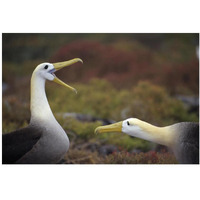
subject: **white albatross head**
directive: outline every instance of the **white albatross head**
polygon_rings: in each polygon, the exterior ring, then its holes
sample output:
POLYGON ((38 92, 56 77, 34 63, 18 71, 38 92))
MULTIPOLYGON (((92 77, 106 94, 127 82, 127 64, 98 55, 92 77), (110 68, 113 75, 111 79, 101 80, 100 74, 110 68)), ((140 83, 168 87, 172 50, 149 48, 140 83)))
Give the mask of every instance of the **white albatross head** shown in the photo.
POLYGON ((99 133, 112 132, 122 132, 132 136, 135 135, 136 131, 137 133, 139 129, 138 123, 141 121, 135 118, 129 118, 129 119, 108 125, 104 126, 100 126, 95 129, 95 133, 99 133))
POLYGON ((59 79, 58 79, 54 73, 55 72, 63 68, 71 65, 78 62, 83 62, 80 58, 77 58, 67 61, 56 63, 51 64, 46 62, 38 65, 35 69, 33 73, 33 76, 38 77, 44 80, 46 80, 53 81, 70 89, 77 93, 75 88, 72 87, 68 85, 59 79))

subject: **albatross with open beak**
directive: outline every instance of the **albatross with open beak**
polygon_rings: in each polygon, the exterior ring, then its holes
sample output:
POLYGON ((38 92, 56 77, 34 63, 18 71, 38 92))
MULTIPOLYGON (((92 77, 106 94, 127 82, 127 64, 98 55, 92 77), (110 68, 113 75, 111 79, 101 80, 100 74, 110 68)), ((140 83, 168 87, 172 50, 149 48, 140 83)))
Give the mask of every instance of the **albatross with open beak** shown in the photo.
POLYGON ((63 68, 71 65, 78 62, 82 62, 82 59, 76 58, 71 60, 52 64, 50 63, 43 63, 37 66, 34 71, 31 78, 31 100, 30 104, 31 114, 30 124, 26 127, 15 131, 10 133, 3 134, 2 141, 2 160, 3 164, 10 164, 14 163, 19 164, 44 164, 57 163, 61 160, 68 150, 69 146, 69 140, 67 135, 63 129, 60 125, 56 120, 52 112, 47 99, 45 91, 45 84, 46 80, 53 81, 68 88, 76 93, 76 89, 68 85, 59 79, 55 76, 54 72, 63 68))

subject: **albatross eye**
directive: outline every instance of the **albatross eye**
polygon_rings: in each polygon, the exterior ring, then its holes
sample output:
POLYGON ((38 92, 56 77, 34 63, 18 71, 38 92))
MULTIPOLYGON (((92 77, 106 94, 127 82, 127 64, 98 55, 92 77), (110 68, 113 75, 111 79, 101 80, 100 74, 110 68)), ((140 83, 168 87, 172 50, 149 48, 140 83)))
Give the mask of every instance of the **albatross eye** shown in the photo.
POLYGON ((44 69, 48 69, 48 65, 45 65, 44 69))
POLYGON ((128 127, 130 124, 128 120, 127 123, 128 127))

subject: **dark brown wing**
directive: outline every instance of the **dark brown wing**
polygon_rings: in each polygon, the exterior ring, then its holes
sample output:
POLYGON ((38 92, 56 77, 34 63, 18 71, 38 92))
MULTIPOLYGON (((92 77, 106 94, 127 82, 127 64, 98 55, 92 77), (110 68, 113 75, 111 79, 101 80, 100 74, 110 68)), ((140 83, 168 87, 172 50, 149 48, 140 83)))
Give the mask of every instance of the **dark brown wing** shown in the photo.
POLYGON ((42 131, 31 126, 28 126, 28 127, 21 129, 15 131, 10 133, 4 134, 3 133, 2 140, 2 163, 5 164, 13 164, 25 154, 33 148, 33 147, 38 141, 41 137, 42 135, 42 131))

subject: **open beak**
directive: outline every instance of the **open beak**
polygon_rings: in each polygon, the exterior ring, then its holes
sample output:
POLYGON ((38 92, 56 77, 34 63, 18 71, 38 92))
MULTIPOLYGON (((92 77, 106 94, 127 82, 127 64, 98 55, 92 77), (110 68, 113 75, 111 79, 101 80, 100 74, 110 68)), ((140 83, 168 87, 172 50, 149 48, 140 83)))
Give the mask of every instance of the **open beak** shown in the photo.
POLYGON ((122 122, 123 121, 119 122, 113 124, 102 126, 97 127, 95 130, 95 132, 96 134, 101 133, 116 132, 122 132, 122 122))
MULTIPOLYGON (((55 63, 53 63, 53 65, 55 69, 55 71, 57 71, 63 68, 71 65, 78 62, 84 63, 83 62, 80 58, 77 58, 67 61, 55 63)), ((76 89, 70 86, 62 81, 54 75, 55 77, 53 81, 70 89, 77 93, 76 89)))

